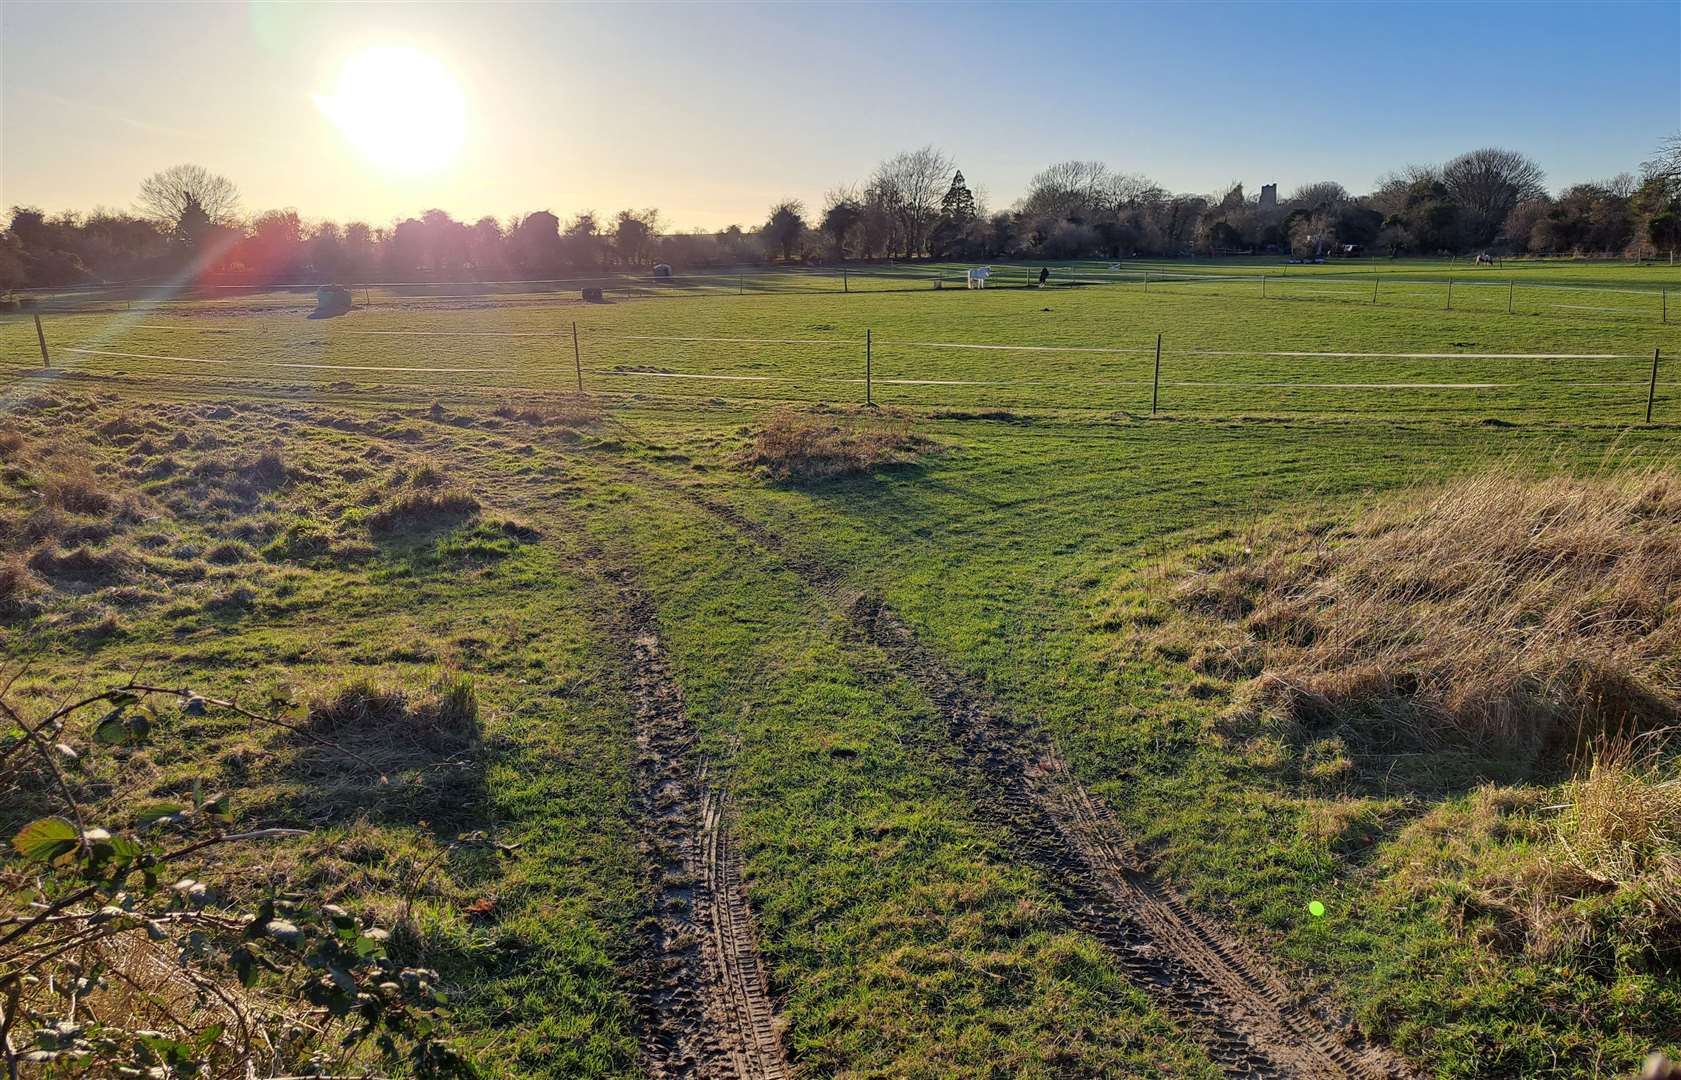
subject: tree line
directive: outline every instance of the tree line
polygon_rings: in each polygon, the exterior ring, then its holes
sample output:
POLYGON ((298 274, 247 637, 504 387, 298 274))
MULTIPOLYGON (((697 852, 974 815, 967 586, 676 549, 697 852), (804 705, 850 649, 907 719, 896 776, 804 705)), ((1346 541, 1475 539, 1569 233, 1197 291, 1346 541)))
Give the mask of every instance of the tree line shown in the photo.
POLYGON ((1356 196, 1334 180, 1306 184, 1281 197, 1271 184, 1253 193, 1237 182, 1214 194, 1174 194, 1145 177, 1092 161, 1059 162, 1034 175, 1021 199, 1008 208, 992 209, 949 156, 930 145, 882 161, 865 180, 832 189, 816 210, 790 198, 774 205, 763 223, 715 231, 665 232, 657 209, 579 213, 564 221, 548 210, 466 223, 437 208, 385 225, 306 220, 293 208, 243 215, 235 183, 198 165, 175 166, 145 179, 132 209, 51 214, 15 205, 0 240, 0 289, 100 283, 221 279, 240 283, 480 280, 593 274, 665 264, 686 270, 776 262, 912 259, 989 259, 1274 254, 1306 259, 1354 254, 1585 253, 1651 257, 1681 248, 1681 135, 1666 140, 1638 172, 1549 192, 1540 166, 1519 152, 1493 148, 1474 150, 1440 165, 1412 166, 1379 179, 1371 192, 1356 196))

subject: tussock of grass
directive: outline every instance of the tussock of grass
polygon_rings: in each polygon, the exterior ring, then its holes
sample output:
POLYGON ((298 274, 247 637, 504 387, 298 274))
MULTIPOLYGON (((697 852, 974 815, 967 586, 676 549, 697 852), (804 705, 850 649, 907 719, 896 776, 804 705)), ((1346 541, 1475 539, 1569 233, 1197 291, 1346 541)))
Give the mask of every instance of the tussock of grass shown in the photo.
POLYGON ((367 526, 375 534, 387 534, 410 529, 430 527, 467 518, 477 513, 480 507, 478 500, 468 492, 452 489, 419 488, 402 492, 367 515, 367 526))
POLYGON ((438 754, 455 754, 472 746, 478 739, 478 699, 471 676, 445 669, 417 691, 365 676, 351 677, 309 703, 306 727, 313 733, 329 739, 349 734, 357 739, 402 740, 438 754))
POLYGON ((784 408, 769 413, 751 448, 739 458, 743 464, 763 470, 770 478, 781 481, 815 481, 868 473, 878 468, 909 463, 933 447, 929 439, 910 431, 904 420, 877 420, 849 423, 784 408))
POLYGON ((366 491, 363 502, 371 507, 364 519, 369 531, 377 536, 412 530, 422 530, 455 523, 474 516, 480 511, 480 503, 471 493, 450 485, 448 476, 438 463, 425 458, 399 467, 383 487, 375 486, 366 491))
POLYGON ((1681 718, 1681 474, 1670 468, 1615 478, 1529 480, 1500 470, 1380 504, 1345 527, 1262 537, 1238 555, 1215 560, 1181 585, 1176 599, 1184 607, 1242 627, 1245 646, 1261 650, 1264 669, 1251 694, 1254 707, 1311 728, 1343 724, 1391 742, 1430 745, 1465 739, 1537 753, 1579 748, 1595 738, 1652 729, 1681 718))
POLYGON ((27 562, 21 555, 13 554, 0 561, 0 614, 11 616, 32 613, 36 607, 35 600, 41 590, 42 586, 31 570, 27 562))
POLYGON ((135 570, 137 562, 132 553, 122 548, 95 550, 85 545, 66 550, 44 547, 37 549, 29 560, 29 567, 45 578, 57 581, 96 585, 110 584, 126 580, 135 570))
POLYGON ((50 508, 80 514, 98 515, 110 512, 117 501, 116 495, 110 490, 108 482, 98 476, 86 462, 61 456, 50 461, 39 478, 38 485, 44 505, 50 508))
POLYGON ((1489 947, 1577 966, 1604 976, 1621 969, 1672 968, 1681 956, 1681 778, 1672 759, 1632 753, 1626 740, 1604 745, 1584 774, 1557 789, 1485 787, 1438 807, 1410 826, 1384 858, 1401 889, 1416 897, 1434 896, 1445 905, 1450 924, 1489 947))
POLYGON ((1597 756, 1586 775, 1568 784, 1568 808, 1559 829, 1559 843, 1570 865, 1592 881, 1611 888, 1638 890, 1650 895, 1662 909, 1681 943, 1681 775, 1653 758, 1638 758, 1619 746, 1597 756))
POLYGON ((605 417, 599 406, 589 397, 575 394, 541 398, 519 403, 503 402, 492 411, 498 418, 539 426, 585 427, 599 423, 605 417))

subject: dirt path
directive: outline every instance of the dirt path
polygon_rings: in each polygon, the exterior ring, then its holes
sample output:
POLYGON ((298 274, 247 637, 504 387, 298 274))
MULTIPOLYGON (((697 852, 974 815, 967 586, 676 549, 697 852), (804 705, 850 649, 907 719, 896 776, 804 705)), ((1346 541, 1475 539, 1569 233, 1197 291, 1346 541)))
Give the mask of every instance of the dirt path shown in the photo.
POLYGON ((1403 1061, 1380 1047, 1370 1045, 1326 1010, 1313 1010, 1242 940, 1185 907, 1166 885, 1154 879, 1132 854, 1111 814, 1081 785, 1043 739, 1017 726, 1002 708, 921 643, 912 630, 885 605, 847 592, 835 570, 800 557, 776 534, 729 507, 638 465, 626 464, 637 477, 673 491, 752 539, 826 596, 932 700, 944 724, 948 740, 978 783, 977 813, 1007 833, 1019 858, 1039 870, 1062 898, 1076 925, 1106 946, 1129 976, 1199 1037, 1218 1066, 1231 1076, 1250 1078, 1396 1078, 1416 1075, 1403 1061))
POLYGON ((618 575, 624 623, 634 662, 632 681, 637 745, 636 804, 645 825, 645 849, 654 897, 654 925, 643 996, 649 1030, 645 1048, 649 1076, 661 1078, 785 1080, 789 1075, 750 912, 741 886, 739 861, 725 827, 725 794, 708 783, 707 765, 698 755, 695 733, 655 628, 651 602, 623 575, 618 575))

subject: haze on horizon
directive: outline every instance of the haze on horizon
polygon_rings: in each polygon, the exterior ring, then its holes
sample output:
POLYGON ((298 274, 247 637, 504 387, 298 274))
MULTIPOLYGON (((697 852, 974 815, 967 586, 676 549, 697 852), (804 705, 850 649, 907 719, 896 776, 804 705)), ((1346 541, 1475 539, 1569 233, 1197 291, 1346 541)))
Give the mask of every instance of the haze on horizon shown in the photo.
POLYGON ((383 222, 438 206, 465 220, 548 208, 564 218, 581 210, 656 207, 672 230, 758 224, 774 201, 793 196, 816 208, 826 190, 863 178, 886 155, 930 142, 944 149, 997 209, 1015 201, 1033 173, 1056 160, 1095 159, 1182 192, 1334 179, 1362 193, 1384 172, 1491 144, 1523 151, 1545 167, 1549 189, 1636 169, 1661 138, 1681 128, 1681 5, 1670 3, 1511 5, 735 5, 599 5, 49 4, 9 0, 0 14, 0 202, 60 211, 131 206, 142 178, 175 162, 197 162, 236 181, 247 212, 294 206, 307 218, 383 222), (407 82, 406 56, 433 72, 407 82), (345 65, 369 54, 389 58, 371 69, 345 65))

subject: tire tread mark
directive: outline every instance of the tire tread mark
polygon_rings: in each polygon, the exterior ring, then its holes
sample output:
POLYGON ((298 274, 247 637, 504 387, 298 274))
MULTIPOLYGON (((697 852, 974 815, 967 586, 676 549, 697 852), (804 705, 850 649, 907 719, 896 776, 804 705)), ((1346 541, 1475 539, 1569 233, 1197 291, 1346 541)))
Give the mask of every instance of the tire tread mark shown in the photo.
POLYGON ((1298 1076, 1315 1080, 1410 1080, 1417 1075, 1407 1063, 1333 1018, 1322 1019, 1298 1000, 1278 975, 1244 942, 1193 912, 1129 853, 1112 814, 1086 789, 1042 739, 1020 728, 1002 709, 931 652, 887 605, 847 591, 837 571, 799 555, 776 533, 721 502, 637 464, 625 462, 624 471, 673 492, 737 530, 779 560, 840 610, 931 699, 967 764, 987 780, 976 808, 1008 831, 1018 856, 1038 869, 1063 897, 1073 923, 1106 947, 1129 977, 1195 1031, 1216 1064, 1229 1076, 1257 1080, 1298 1076))

